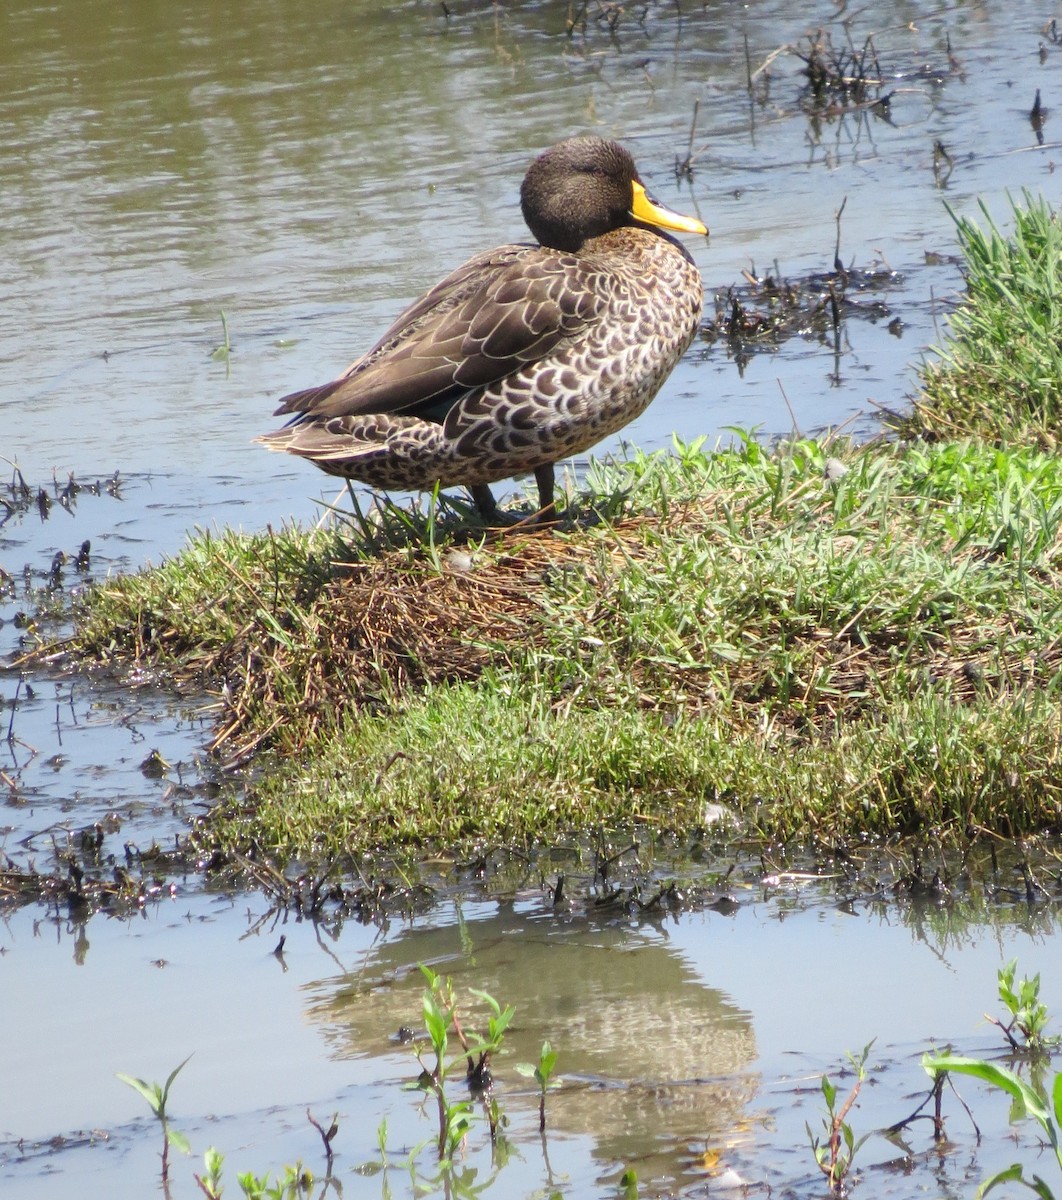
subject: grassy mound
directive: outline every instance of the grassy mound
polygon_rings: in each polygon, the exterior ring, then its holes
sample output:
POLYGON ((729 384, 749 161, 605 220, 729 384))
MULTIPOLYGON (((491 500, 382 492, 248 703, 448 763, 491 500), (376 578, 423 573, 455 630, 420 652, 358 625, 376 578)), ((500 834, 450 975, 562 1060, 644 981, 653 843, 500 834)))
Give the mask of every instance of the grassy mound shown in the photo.
POLYGON ((1058 532, 1062 511, 1062 462, 1032 449, 1007 452, 978 443, 842 448, 801 440, 769 452, 750 439, 727 451, 644 456, 597 476, 595 498, 613 517, 560 532, 507 533, 472 546, 452 543, 440 529, 365 557, 341 530, 198 537, 176 560, 96 589, 76 638, 79 655, 128 659, 176 678, 221 681, 216 747, 234 761, 267 744, 283 762, 262 775, 252 822, 255 835, 291 854, 487 837, 515 841, 634 819, 681 831, 703 823, 707 803, 722 803, 759 834, 833 837, 976 827, 1011 833, 1040 828, 1058 819, 1058 713, 1054 699, 1062 652, 1058 532))

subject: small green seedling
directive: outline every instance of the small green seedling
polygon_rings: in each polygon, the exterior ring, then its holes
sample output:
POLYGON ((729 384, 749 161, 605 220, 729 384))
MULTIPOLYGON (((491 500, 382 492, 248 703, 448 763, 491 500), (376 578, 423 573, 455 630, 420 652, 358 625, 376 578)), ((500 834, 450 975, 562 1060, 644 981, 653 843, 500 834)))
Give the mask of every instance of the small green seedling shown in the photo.
POLYGON ((221 1200, 222 1194, 222 1183, 221 1178, 223 1162, 223 1155, 214 1147, 209 1147, 204 1154, 204 1171, 202 1176, 195 1174, 193 1176, 199 1188, 208 1200, 221 1200))
POLYGON ((237 1179, 243 1193, 247 1200, 296 1200, 309 1194, 313 1185, 313 1175, 299 1163, 294 1166, 286 1166, 275 1183, 271 1183, 268 1172, 260 1178, 250 1171, 238 1174, 237 1179))
POLYGON ((489 1066, 490 1056, 500 1051, 506 1030, 516 1012, 513 1006, 502 1007, 488 992, 478 989, 470 989, 471 994, 482 1000, 490 1010, 486 1037, 473 1033, 466 1038, 455 1024, 466 1053, 469 1057, 469 1082, 475 1087, 481 1089, 489 1087, 491 1082, 489 1066), (478 1055, 478 1060, 474 1065, 471 1060, 472 1053, 478 1055))
MULTIPOLYGON (((1040 1124, 1062 1170, 1062 1146, 1059 1141, 1062 1128, 1062 1072, 1055 1076, 1050 1102, 1043 1090, 1034 1089, 1010 1069, 982 1060, 959 1056, 925 1054, 922 1061, 923 1068, 935 1079, 942 1072, 967 1075, 978 1079, 1008 1094, 1014 1102, 1013 1113, 1016 1117, 1030 1116, 1040 1124)), ((980 1200, 999 1185, 1010 1182, 1020 1183, 1043 1200, 1055 1200, 1055 1194, 1040 1175, 1034 1175, 1031 1180, 1024 1177, 1022 1165, 1016 1163, 983 1182, 975 1195, 980 1200)))
POLYGON ((1049 1019, 1047 1006, 1040 1000, 1040 973, 1030 978, 1024 977, 1015 982, 1018 961, 1012 960, 997 972, 999 997, 1012 1016, 1007 1024, 994 1017, 986 1018, 1001 1029, 1013 1051, 1033 1056, 1043 1056, 1062 1040, 1057 1036, 1049 1036, 1044 1033, 1049 1019), (1024 1040, 1020 1042, 1014 1034, 1016 1029, 1024 1040))
MULTIPOLYGON (((314 1174, 299 1161, 294 1166, 286 1165, 273 1183, 268 1172, 258 1177, 253 1171, 237 1173, 237 1181, 245 1200, 301 1200, 311 1194, 315 1181, 314 1174)), ((205 1169, 203 1175, 194 1175, 196 1183, 207 1200, 223 1200, 221 1175, 224 1158, 216 1148, 212 1147, 205 1152, 204 1159, 205 1169)), ((323 1178, 322 1197, 332 1179, 330 1173, 323 1178)))
POLYGON ((163 1139, 161 1177, 164 1185, 168 1183, 169 1175, 169 1149, 171 1145, 183 1154, 191 1153, 187 1136, 169 1127, 167 1104, 171 1086, 176 1077, 190 1059, 190 1055, 171 1072, 163 1086, 121 1073, 116 1073, 117 1078, 142 1095, 161 1124, 163 1139))
POLYGON ((423 1071, 417 1085, 433 1092, 437 1098, 439 1118, 437 1145, 440 1160, 451 1161, 470 1125, 471 1104, 467 1101, 451 1101, 446 1092, 446 1083, 452 1063, 447 1060, 450 1026, 455 1017, 456 1007, 451 980, 445 980, 422 964, 420 968, 429 984, 423 995, 422 1009, 425 1025, 435 1058, 434 1066, 426 1066, 419 1046, 414 1046, 423 1071))
POLYGON ((224 361, 228 364, 232 349, 228 324, 227 315, 224 310, 220 310, 220 317, 222 325, 223 335, 223 342, 215 348, 211 354, 211 358, 216 361, 224 361))
POLYGON ((851 1127, 845 1119, 857 1099, 866 1075, 866 1064, 873 1040, 864 1047, 859 1058, 849 1052, 848 1059, 856 1073, 856 1081, 840 1108, 836 1108, 837 1088, 825 1074, 821 1081, 821 1089, 826 1102, 827 1114, 822 1121, 828 1139, 822 1144, 806 1122, 806 1127, 816 1161, 827 1180, 831 1192, 837 1195, 842 1194, 856 1154, 870 1135, 866 1134, 856 1139, 851 1127))
POLYGON ((619 1181, 618 1194, 620 1200, 638 1200, 638 1178, 637 1173, 633 1168, 629 1168, 624 1171, 619 1181))
POLYGON ((557 1081, 551 1080, 558 1056, 556 1051, 552 1050, 551 1044, 548 1040, 543 1043, 538 1064, 521 1063, 516 1065, 516 1070, 526 1077, 533 1077, 540 1087, 539 1122, 539 1131, 544 1133, 546 1124, 545 1111, 546 1090, 560 1086, 557 1081))
POLYGON ((429 985, 423 995, 422 1008, 425 1025, 434 1055, 434 1063, 427 1064, 420 1045, 414 1047, 422 1068, 421 1076, 414 1086, 433 1092, 437 1099, 439 1116, 438 1151, 441 1162, 450 1162, 472 1124, 473 1106, 469 1100, 452 1101, 447 1092, 447 1082, 456 1064, 463 1058, 467 1063, 465 1081, 484 1101, 493 1143, 496 1137, 499 1109, 492 1101, 490 1064, 491 1056, 500 1050, 506 1030, 515 1012, 511 1005, 504 1008, 486 992, 474 990, 473 994, 485 1002, 490 1010, 486 1036, 465 1030, 458 1015, 452 980, 443 978, 421 963, 420 968, 429 985), (461 1052, 448 1060, 450 1030, 460 1042, 461 1052))

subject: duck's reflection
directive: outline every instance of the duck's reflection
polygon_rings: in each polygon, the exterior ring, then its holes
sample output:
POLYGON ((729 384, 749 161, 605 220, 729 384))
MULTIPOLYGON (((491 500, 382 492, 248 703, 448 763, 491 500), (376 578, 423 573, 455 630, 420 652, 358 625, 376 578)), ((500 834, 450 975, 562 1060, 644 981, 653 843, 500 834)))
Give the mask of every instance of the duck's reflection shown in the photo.
POLYGON ((670 948, 663 934, 651 928, 571 926, 501 907, 471 920, 408 930, 376 947, 363 969, 312 984, 309 1016, 325 1027, 325 1034, 336 1056, 409 1055, 409 1078, 418 1072, 411 1050, 395 1045, 399 1028, 422 1029, 421 1000, 425 984, 419 962, 452 979, 463 1022, 475 1030, 486 1026, 486 1007, 468 989, 481 989, 517 1010, 494 1068, 498 1090, 507 1112, 537 1109, 537 1090, 513 1069, 516 1062, 536 1062, 542 1042, 548 1039, 558 1054, 557 1071, 565 1085, 549 1097, 550 1131, 591 1136, 599 1161, 610 1164, 654 1161, 656 1169, 675 1176, 689 1146, 717 1139, 740 1121, 744 1107, 756 1092, 756 1080, 748 1068, 756 1053, 750 1015, 720 991, 707 986, 670 948))

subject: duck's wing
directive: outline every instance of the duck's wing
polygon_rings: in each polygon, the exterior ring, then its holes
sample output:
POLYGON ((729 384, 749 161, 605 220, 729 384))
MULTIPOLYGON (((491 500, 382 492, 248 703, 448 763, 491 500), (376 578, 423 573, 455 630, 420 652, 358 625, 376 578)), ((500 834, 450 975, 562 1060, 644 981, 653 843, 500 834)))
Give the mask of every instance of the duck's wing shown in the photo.
POLYGON ((324 418, 367 413, 399 413, 441 421, 454 402, 471 389, 488 385, 549 354, 560 342, 577 336, 581 329, 599 317, 608 301, 601 270, 592 268, 576 256, 537 246, 510 245, 474 257, 403 312, 377 344, 334 382, 285 396, 276 412, 324 418))

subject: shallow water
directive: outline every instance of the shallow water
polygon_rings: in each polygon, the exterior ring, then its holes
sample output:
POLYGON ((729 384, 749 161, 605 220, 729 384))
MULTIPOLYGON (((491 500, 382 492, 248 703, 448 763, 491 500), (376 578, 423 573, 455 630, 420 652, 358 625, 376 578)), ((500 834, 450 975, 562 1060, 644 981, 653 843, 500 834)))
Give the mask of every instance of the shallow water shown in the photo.
MULTIPOLYGON (((565 37, 566 2, 505 6, 324 0, 311 6, 255 0, 233 16, 191 4, 10 4, 1 19, 0 255, 7 301, 0 312, 0 457, 16 460, 33 488, 120 475, 121 487, 0 523, 0 564, 13 578, 0 594, 0 653, 6 660, 24 636, 15 615, 35 608, 58 550, 66 554, 59 590, 82 585, 72 561, 87 538, 95 578, 176 551, 190 528, 314 519, 336 489, 310 468, 250 446, 283 393, 333 376, 409 301, 475 249, 523 237, 516 188, 529 157, 562 134, 595 129, 631 144, 647 181, 663 200, 706 219, 712 239, 689 243, 711 294, 740 281, 743 268, 795 278, 831 267, 842 203, 840 257, 859 269, 886 265, 898 274, 845 322, 838 345, 809 332, 738 366, 719 343, 697 341, 647 413, 599 451, 668 446, 671 436, 724 438, 734 422, 771 435, 838 425, 871 433, 879 407, 901 407, 960 282, 949 212, 976 216, 978 196, 1005 225, 1007 188, 1054 192, 1056 82, 1062 48, 1044 33, 1045 8, 1032 4, 885 5, 852 14, 848 30, 857 49, 871 33, 892 97, 890 121, 859 109, 812 119, 799 108, 801 62, 790 54, 773 59, 769 91, 747 96, 745 35, 752 67, 821 26, 844 44, 835 4, 653 5, 565 37), (675 178, 698 100, 693 179, 675 178), (1038 87, 1049 112, 1041 147, 1027 116, 1038 87), (953 162, 946 180, 933 171, 937 140, 953 162)), ((0 1014, 10 1037, 0 1115, 0 1189, 19 1196, 144 1196, 157 1178, 156 1144, 140 1100, 112 1079, 116 1070, 160 1079, 193 1049, 173 1109, 198 1151, 213 1142, 230 1154, 233 1171, 321 1157, 302 1110, 341 1114, 338 1169, 350 1195, 383 1193, 380 1180, 349 1173, 374 1155, 378 1118, 387 1115, 392 1150, 430 1137, 431 1122, 398 1087, 411 1076, 410 1051, 388 1040, 402 1023, 418 1023, 421 959, 518 1007, 512 1061, 553 1038, 567 1083, 553 1101, 548 1153, 557 1187, 571 1195, 608 1194, 626 1164, 663 1188, 700 1193, 706 1148, 744 1178, 818 1196, 802 1125, 819 1114, 818 1076, 876 1035, 883 1068, 863 1095, 867 1125, 897 1119, 923 1084, 916 1058, 934 1037, 980 1051, 999 1042, 978 1020, 993 1005, 996 967, 1013 954, 1042 974, 1048 1006, 1060 1008, 1055 917, 984 911, 970 927, 876 903, 847 912, 828 900, 746 896, 732 918, 712 912, 657 924, 559 921, 538 895, 448 908, 380 933, 348 922, 337 939, 290 921, 284 962, 271 956, 280 927, 248 932, 264 901, 206 895, 193 877, 128 923, 98 916, 85 927, 35 908, 8 913, 0 930, 0 1014), (45 1139, 100 1128, 109 1136, 77 1148, 33 1147, 45 1139)), ((99 825, 103 856, 172 839, 210 799, 210 773, 196 762, 210 725, 202 696, 177 704, 151 687, 119 691, 104 678, 2 674, 0 852, 43 868, 99 825), (153 749, 171 765, 159 779, 143 767, 153 749)), ((1000 1135, 975 1156, 968 1132, 952 1122, 958 1155, 874 1180, 876 1192, 960 1194, 1011 1153, 1000 1135)), ((524 1164, 503 1170, 491 1194, 524 1196, 547 1184, 530 1092, 506 1064, 500 1090, 524 1164)), ((174 1195, 194 1195, 189 1163, 178 1163, 174 1195)), ((893 1147, 872 1142, 868 1163, 896 1158, 893 1147)), ((489 1152, 472 1138, 472 1162, 489 1174, 489 1152)))
MULTIPOLYGON (((618 913, 585 919, 554 914, 540 892, 441 906, 429 917, 332 931, 266 915, 261 901, 177 894, 130 922, 95 920, 82 927, 27 911, 11 915, 0 933, 0 1020, 20 1033, 4 1053, 13 1086, 0 1095, 0 1187, 27 1200, 70 1193, 132 1198, 149 1194, 157 1177, 157 1138, 141 1100, 112 1077, 117 1070, 160 1081, 189 1053, 195 1054, 172 1088, 170 1116, 191 1141, 197 1160, 175 1159, 173 1196, 197 1195, 191 1175, 208 1144, 226 1152, 230 1170, 265 1171, 300 1158, 320 1174, 324 1154, 304 1111, 325 1123, 338 1113, 336 1174, 348 1195, 384 1196, 382 1179, 358 1177, 355 1168, 378 1159, 377 1127, 385 1119, 395 1195, 411 1194, 400 1160, 434 1132, 434 1113, 403 1086, 418 1073, 412 1049, 396 1040, 399 1027, 420 1028, 421 961, 453 979, 467 1028, 483 1028, 483 1010, 467 989, 481 987, 518 1010, 494 1074, 514 1159, 498 1169, 491 1195, 524 1197, 552 1183, 570 1196, 611 1195, 624 1168, 636 1168, 645 1194, 696 1194, 728 1172, 791 1195, 821 1195, 803 1126, 822 1119, 818 1079, 826 1071, 846 1090, 844 1054, 873 1040, 870 1078, 850 1122, 859 1134, 907 1117, 929 1088, 919 1055, 949 1042, 961 1051, 998 1056, 1003 1041, 980 1014, 994 1008, 995 970, 1012 955, 1042 971, 1043 998, 1057 1010, 1062 994, 1059 956, 1044 952, 1059 926, 1054 910, 899 907, 872 900, 839 903, 830 882, 757 883, 750 877, 729 887, 730 908, 649 922, 618 913), (537 1136, 537 1097, 514 1063, 534 1060, 545 1037, 557 1051, 560 1088, 549 1096, 546 1143, 537 1136)), ((968 1085, 962 1089, 986 1137, 980 1150, 956 1100, 944 1104, 951 1150, 934 1152, 927 1127, 908 1132, 909 1159, 897 1146, 875 1135, 858 1158, 874 1195, 970 1194, 966 1180, 1011 1161, 1003 1104, 968 1085)), ((492 1175, 488 1138, 480 1122, 470 1134, 461 1165, 492 1175)), ((1035 1161, 1031 1131, 1018 1129, 1020 1156, 1035 1161)), ((425 1147, 416 1158, 422 1179, 433 1175, 433 1153, 425 1147)))

